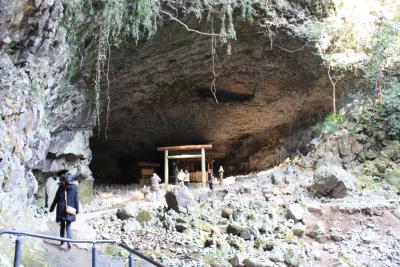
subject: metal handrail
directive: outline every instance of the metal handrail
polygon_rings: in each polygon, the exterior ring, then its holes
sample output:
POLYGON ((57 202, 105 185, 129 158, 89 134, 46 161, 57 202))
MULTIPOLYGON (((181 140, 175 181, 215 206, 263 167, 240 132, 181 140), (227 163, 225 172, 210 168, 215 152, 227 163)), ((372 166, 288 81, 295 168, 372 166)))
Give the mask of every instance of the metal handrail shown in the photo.
POLYGON ((133 267, 133 254, 144 260, 158 267, 163 267, 165 266, 148 257, 144 255, 138 251, 130 247, 123 243, 119 242, 115 240, 103 240, 105 239, 97 240, 78 240, 66 238, 52 236, 48 235, 24 232, 13 230, 0 230, 0 235, 6 234, 15 235, 17 236, 16 241, 14 259, 14 267, 19 267, 20 265, 22 250, 22 242, 21 237, 26 236, 44 239, 66 242, 75 243, 87 243, 92 244, 92 267, 97 267, 97 251, 96 244, 115 244, 131 253, 128 259, 129 267, 133 267))

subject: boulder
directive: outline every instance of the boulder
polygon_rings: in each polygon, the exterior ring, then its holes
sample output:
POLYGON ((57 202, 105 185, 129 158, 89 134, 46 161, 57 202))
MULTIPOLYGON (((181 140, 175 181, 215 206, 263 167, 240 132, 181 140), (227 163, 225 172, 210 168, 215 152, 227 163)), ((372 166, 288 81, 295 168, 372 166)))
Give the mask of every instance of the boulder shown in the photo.
POLYGON ((292 219, 296 222, 302 220, 302 219, 304 215, 304 211, 303 207, 300 204, 296 203, 292 203, 294 204, 290 204, 287 209, 287 215, 286 213, 287 218, 292 219))
POLYGON ((321 195, 327 196, 331 196, 335 198, 341 198, 345 196, 348 192, 354 188, 352 175, 350 174, 341 167, 337 166, 322 166, 317 169, 314 174, 314 188, 317 193, 321 195))
POLYGON ((117 210, 117 214, 116 214, 119 219, 124 220, 126 220, 135 217, 137 212, 136 208, 133 205, 129 204, 124 207, 117 210))
POLYGON ((185 187, 183 187, 177 189, 173 191, 170 191, 165 194, 165 198, 169 209, 172 209, 178 212, 181 212, 188 213, 191 207, 192 208, 196 203, 196 202, 193 197, 189 190, 185 187))
POLYGON ((48 152, 55 155, 56 157, 67 156, 73 156, 82 159, 87 159, 91 157, 91 153, 89 147, 89 138, 91 134, 91 131, 64 131, 57 134, 52 140, 48 152))

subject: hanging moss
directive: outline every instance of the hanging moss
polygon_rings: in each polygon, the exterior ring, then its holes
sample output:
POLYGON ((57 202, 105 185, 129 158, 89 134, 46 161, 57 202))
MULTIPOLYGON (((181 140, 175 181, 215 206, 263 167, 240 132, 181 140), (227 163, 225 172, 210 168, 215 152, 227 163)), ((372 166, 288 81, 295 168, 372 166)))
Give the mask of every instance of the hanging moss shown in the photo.
MULTIPOLYGON (((103 79, 107 75, 110 46, 117 46, 128 40, 132 40, 136 46, 140 41, 152 37, 157 31, 161 15, 160 10, 164 8, 161 0, 64 0, 64 24, 68 32, 68 41, 71 46, 71 58, 69 76, 70 80, 86 72, 87 76, 94 76, 95 106, 98 127, 99 126, 101 106, 100 98, 103 79)), ((192 14, 201 21, 205 17, 210 24, 210 32, 214 20, 216 26, 220 42, 226 43, 237 38, 234 23, 234 12, 237 10, 243 20, 252 23, 256 15, 255 8, 260 7, 265 10, 270 9, 273 5, 270 1, 248 0, 195 0, 182 2, 177 8, 185 11, 186 16, 192 14)))

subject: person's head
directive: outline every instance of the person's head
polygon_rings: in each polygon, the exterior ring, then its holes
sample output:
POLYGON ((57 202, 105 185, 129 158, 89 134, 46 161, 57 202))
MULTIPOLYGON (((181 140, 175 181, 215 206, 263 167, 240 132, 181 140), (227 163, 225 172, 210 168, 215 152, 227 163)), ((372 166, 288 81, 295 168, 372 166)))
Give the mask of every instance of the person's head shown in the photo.
POLYGON ((180 169, 180 172, 183 172, 183 169, 180 169))
POLYGON ((67 172, 63 175, 63 180, 65 184, 72 184, 74 181, 74 177, 71 173, 67 172))
POLYGON ((212 173, 212 169, 209 169, 208 172, 212 173))
POLYGON ((185 173, 188 173, 188 170, 185 170, 185 173))

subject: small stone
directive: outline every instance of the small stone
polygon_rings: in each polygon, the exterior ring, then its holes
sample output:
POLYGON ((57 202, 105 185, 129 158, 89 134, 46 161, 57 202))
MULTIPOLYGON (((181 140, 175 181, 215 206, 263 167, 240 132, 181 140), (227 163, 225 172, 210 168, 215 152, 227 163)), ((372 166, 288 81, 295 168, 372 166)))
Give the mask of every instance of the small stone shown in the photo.
POLYGON ((252 258, 247 258, 243 261, 243 265, 246 267, 270 267, 274 266, 274 263, 270 261, 259 261, 258 259, 252 258))
POLYGON ((229 224, 227 229, 227 233, 229 234, 240 235, 240 231, 241 232, 243 228, 239 223, 233 222, 229 224))
POLYGON ((122 225, 122 230, 127 233, 130 233, 135 231, 142 230, 142 225, 137 221, 133 219, 132 219, 125 221, 122 225))
POLYGON ((229 262, 233 267, 240 266, 243 264, 244 258, 241 253, 236 253, 238 254, 235 254, 232 258, 228 259, 229 262))
POLYGON ((129 204, 124 207, 117 210, 117 214, 116 215, 119 219, 124 220, 126 220, 132 218, 136 215, 137 210, 136 209, 132 204, 129 204))
POLYGON ((320 261, 322 260, 322 256, 320 252, 321 251, 313 250, 311 254, 311 257, 316 261, 320 261))
POLYGON ((312 213, 319 215, 323 215, 323 212, 321 206, 317 204, 307 204, 307 210, 312 213))
POLYGON ((9 36, 7 36, 3 39, 3 43, 8 44, 10 44, 12 40, 11 39, 9 36))
POLYGON ((284 261, 287 265, 292 266, 299 266, 300 264, 300 260, 294 249, 290 248, 289 248, 284 255, 284 261))
POLYGON ((370 230, 365 231, 361 233, 361 239, 365 244, 369 244, 376 240, 377 237, 375 232, 369 229, 370 230))
POLYGON ((300 237, 302 237, 303 236, 306 229, 306 226, 301 223, 296 223, 293 228, 292 230, 294 235, 300 237))
POLYGON ((294 203, 289 205, 287 211, 287 218, 293 219, 296 222, 302 220, 302 219, 304 215, 304 211, 303 207, 299 204, 298 203, 294 203))
POLYGON ((400 209, 397 209, 393 211, 393 215, 398 219, 400 219, 400 209))
POLYGON ((150 220, 151 220, 152 217, 149 211, 143 210, 141 211, 137 214, 136 219, 138 222, 142 224, 150 220))
POLYGON ((281 171, 275 171, 271 176, 271 180, 272 184, 276 185, 283 184, 284 184, 285 180, 285 174, 281 171))
POLYGON ((277 247, 272 250, 270 255, 269 258, 272 262, 284 262, 284 255, 282 251, 282 250, 277 247))
POLYGON ((176 223, 175 228, 177 229, 175 230, 179 232, 183 232, 191 227, 190 226, 190 225, 183 223, 176 223))
POLYGON ((325 234, 325 227, 323 222, 321 221, 317 222, 317 223, 310 226, 308 231, 307 234, 309 236, 313 238, 318 240, 322 240, 322 238, 325 234))
POLYGON ((245 240, 250 240, 252 236, 252 233, 250 229, 243 229, 240 233, 240 237, 244 239, 245 240))
POLYGON ((233 209, 229 208, 224 208, 221 213, 221 215, 224 219, 225 218, 229 219, 233 214, 233 209))

